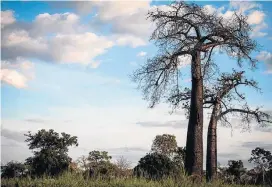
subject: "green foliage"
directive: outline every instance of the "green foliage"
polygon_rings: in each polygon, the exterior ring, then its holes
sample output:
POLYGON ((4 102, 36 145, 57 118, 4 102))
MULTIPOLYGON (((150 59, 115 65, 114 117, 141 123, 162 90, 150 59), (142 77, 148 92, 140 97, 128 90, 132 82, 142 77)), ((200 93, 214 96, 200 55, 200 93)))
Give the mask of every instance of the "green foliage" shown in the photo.
POLYGON ((151 146, 151 151, 160 154, 165 155, 169 157, 170 157, 176 152, 178 147, 177 146, 176 137, 173 135, 168 134, 165 134, 161 135, 157 135, 153 141, 152 148, 151 146))
POLYGON ((171 176, 175 173, 176 169, 176 165, 174 163, 170 158, 165 155, 156 153, 148 153, 147 155, 140 159, 139 163, 138 164, 134 169, 134 175, 138 176, 139 177, 144 177, 150 179, 159 179, 171 176))
POLYGON ((44 175, 44 174, 53 176, 58 174, 68 169, 69 163, 71 162, 71 158, 68 155, 68 147, 73 145, 78 146, 77 137, 65 133, 61 133, 61 136, 51 128, 49 131, 43 129, 32 135, 30 131, 24 136, 27 136, 26 142, 28 142, 29 149, 34 150, 34 156, 26 159, 26 164, 30 166, 31 170, 30 171, 31 175, 40 176, 44 175))
POLYGON ((186 148, 184 147, 178 147, 175 153, 173 158, 173 162, 174 162, 176 166, 183 169, 184 168, 185 160, 186 152, 186 148))
POLYGON ((108 162, 110 161, 112 157, 108 155, 108 152, 104 151, 100 151, 102 152, 98 151, 94 150, 93 152, 92 150, 89 154, 88 159, 90 162, 90 164, 95 164, 103 162, 108 162))
POLYGON ((8 178, 19 177, 23 176, 26 172, 27 170, 27 166, 26 168, 25 164, 18 162, 10 161, 12 162, 8 162, 5 166, 1 166, 1 178, 8 178))
POLYGON ((110 162, 110 161, 112 157, 108 155, 108 152, 104 151, 97 151, 95 150, 90 152, 87 161, 88 159, 89 172, 89 176, 92 177, 99 177, 97 176, 107 177, 113 175, 114 175, 115 172, 117 168, 115 165, 110 162))
POLYGON ((253 150, 252 149, 251 158, 249 160, 250 163, 254 163, 258 169, 263 170, 267 170, 272 169, 272 155, 270 151, 266 151, 265 149, 258 147, 253 150))
POLYGON ((240 160, 237 161, 233 160, 229 160, 228 165, 227 172, 228 174, 233 176, 235 177, 234 180, 238 182, 239 182, 242 174, 246 172, 246 170, 243 165, 243 162, 240 160))
POLYGON ((258 147, 253 150, 252 149, 251 157, 249 160, 250 164, 251 163, 253 162, 255 166, 254 171, 256 172, 254 172, 256 180, 256 183, 261 184, 271 184, 272 186, 272 156, 271 152, 259 147, 258 147))

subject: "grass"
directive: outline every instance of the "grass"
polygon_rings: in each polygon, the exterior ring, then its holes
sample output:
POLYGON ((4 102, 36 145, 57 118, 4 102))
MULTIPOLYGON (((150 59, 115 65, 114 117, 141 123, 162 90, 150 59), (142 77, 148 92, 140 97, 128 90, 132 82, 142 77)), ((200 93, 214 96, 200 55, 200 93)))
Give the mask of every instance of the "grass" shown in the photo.
POLYGON ((94 180, 94 179, 85 180, 82 175, 78 175, 69 173, 66 173, 57 178, 50 178, 46 177, 33 179, 28 178, 24 178, 2 179, 1 186, 6 187, 15 187, 13 186, 20 187, 241 187, 241 185, 229 184, 223 184, 222 182, 218 181, 211 183, 201 182, 203 183, 194 183, 185 176, 181 176, 179 180, 169 179, 158 181, 149 181, 145 179, 131 178, 127 179, 117 178, 105 180, 99 179, 94 180))

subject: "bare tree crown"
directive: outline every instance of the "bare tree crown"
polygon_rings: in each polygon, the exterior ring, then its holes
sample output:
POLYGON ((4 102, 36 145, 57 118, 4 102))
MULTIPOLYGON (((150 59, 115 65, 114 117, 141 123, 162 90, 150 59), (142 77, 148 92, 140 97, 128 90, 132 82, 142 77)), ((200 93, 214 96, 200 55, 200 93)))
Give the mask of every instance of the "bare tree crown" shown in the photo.
POLYGON ((186 98, 186 93, 181 93, 180 82, 181 73, 179 68, 184 58, 190 61, 192 56, 197 53, 202 55, 202 76, 206 75, 212 67, 211 58, 213 51, 217 48, 225 52, 230 56, 237 59, 238 64, 241 66, 244 59, 249 61, 251 66, 255 67, 256 60, 251 58, 250 54, 256 47, 256 43, 248 36, 251 29, 247 21, 247 17, 236 13, 229 19, 225 19, 220 15, 208 13, 206 9, 195 4, 188 4, 181 1, 172 3, 166 10, 157 9, 148 12, 148 19, 155 23, 156 27, 150 38, 159 49, 158 54, 154 57, 150 59, 140 68, 133 73, 132 79, 139 84, 139 88, 143 91, 145 100, 150 101, 150 107, 154 107, 160 101, 162 97, 166 97, 167 102, 171 96, 180 94, 186 98))

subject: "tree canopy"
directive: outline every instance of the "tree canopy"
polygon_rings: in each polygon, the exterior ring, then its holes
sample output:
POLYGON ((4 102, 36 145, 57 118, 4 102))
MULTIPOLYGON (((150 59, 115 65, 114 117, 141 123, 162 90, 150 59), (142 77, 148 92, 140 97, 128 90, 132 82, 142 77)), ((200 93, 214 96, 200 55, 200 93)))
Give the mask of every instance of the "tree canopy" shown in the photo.
POLYGON ((43 129, 36 132, 38 133, 33 134, 30 132, 24 135, 27 137, 26 142, 28 142, 29 150, 33 150, 34 156, 30 157, 26 160, 27 165, 31 166, 31 174, 34 175, 40 176, 44 174, 51 175, 56 175, 68 169, 69 163, 71 162, 71 158, 68 155, 68 147, 73 146, 73 145, 78 146, 77 138, 76 136, 72 136, 63 132, 61 136, 56 132, 52 129, 48 130, 43 129))

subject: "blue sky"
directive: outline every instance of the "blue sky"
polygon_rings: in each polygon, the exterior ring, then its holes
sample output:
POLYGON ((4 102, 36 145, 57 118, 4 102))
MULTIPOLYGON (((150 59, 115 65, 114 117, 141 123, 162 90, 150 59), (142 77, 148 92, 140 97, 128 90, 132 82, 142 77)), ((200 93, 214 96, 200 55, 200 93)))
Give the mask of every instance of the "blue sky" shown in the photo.
MULTIPOLYGON (((123 155, 135 162, 149 150, 153 138, 158 134, 168 133, 175 134, 180 146, 185 146, 187 121, 183 113, 169 115, 170 109, 167 104, 161 104, 155 109, 147 109, 147 103, 142 98, 141 93, 131 81, 129 75, 150 57, 156 54, 157 49, 148 39, 152 30, 152 24, 144 18, 148 10, 155 7, 164 8, 169 2, 158 1, 154 2, 146 1, 124 2, 72 2, 68 3, 54 2, 22 2, 1 2, 1 43, 1 64, 2 73, 1 77, 2 147, 1 162, 6 162, 12 159, 17 160, 23 160, 30 154, 20 134, 30 130, 34 132, 42 128, 48 129, 52 128, 60 132, 64 131, 78 136, 80 147, 71 149, 71 154, 74 159, 94 149, 102 149, 107 150, 115 157, 123 155)), ((249 102, 253 106, 262 106, 267 110, 271 110, 272 102, 271 96, 272 92, 272 47, 271 14, 272 2, 235 2, 231 1, 209 2, 199 1, 198 3, 205 7, 210 11, 216 11, 227 18, 235 10, 249 16, 249 22, 253 28, 252 36, 261 46, 259 51, 251 54, 259 60, 258 69, 253 72, 248 70, 246 63, 242 69, 246 70, 248 76, 257 80, 264 93, 260 94, 244 88, 249 102)), ((231 130, 223 127, 218 130, 222 137, 219 141, 219 161, 226 162, 231 153, 234 158, 247 159, 252 148, 248 146, 250 141, 255 145, 261 142, 271 150, 271 129, 241 134, 239 129, 234 129, 235 133, 231 137, 231 130)), ((227 72, 238 65, 225 55, 216 54, 214 58, 222 72, 227 72)), ((189 69, 188 65, 182 68, 184 85, 189 85, 189 69)))

